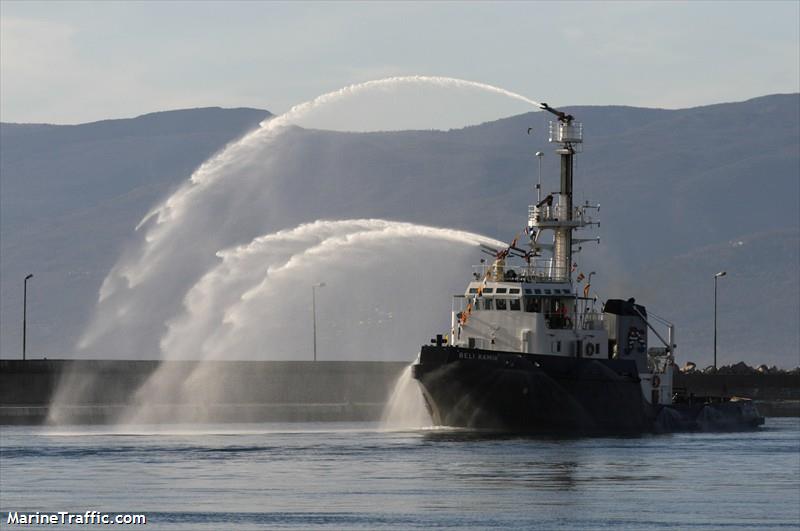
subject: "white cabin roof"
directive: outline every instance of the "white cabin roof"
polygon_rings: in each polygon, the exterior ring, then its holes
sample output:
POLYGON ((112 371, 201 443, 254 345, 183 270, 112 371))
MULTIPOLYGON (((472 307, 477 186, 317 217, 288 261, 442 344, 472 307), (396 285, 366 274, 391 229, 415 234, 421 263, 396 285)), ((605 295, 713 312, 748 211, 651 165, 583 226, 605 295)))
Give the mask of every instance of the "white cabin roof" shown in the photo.
POLYGON ((487 282, 473 281, 468 286, 465 295, 469 296, 477 293, 480 286, 484 286, 482 292, 483 296, 518 297, 523 295, 546 296, 574 296, 575 292, 571 288, 570 283, 541 283, 507 282, 487 282))

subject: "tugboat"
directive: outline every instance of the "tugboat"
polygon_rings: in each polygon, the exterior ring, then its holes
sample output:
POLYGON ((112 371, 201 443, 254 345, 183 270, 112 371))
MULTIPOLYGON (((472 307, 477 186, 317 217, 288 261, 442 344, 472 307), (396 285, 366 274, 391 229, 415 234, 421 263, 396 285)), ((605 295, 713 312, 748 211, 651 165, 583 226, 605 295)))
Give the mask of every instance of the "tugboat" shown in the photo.
POLYGON ((582 151, 583 127, 573 116, 542 103, 540 108, 556 116, 549 129, 549 142, 555 144, 560 158, 560 191, 542 198, 540 169, 536 204, 529 206, 526 226, 505 249, 482 248, 492 258, 474 267, 473 278, 463 295, 454 295, 450 330, 423 346, 411 374, 420 384, 428 408, 435 425, 509 431, 605 433, 699 430, 730 430, 754 428, 765 422, 749 399, 683 397, 673 393, 674 326, 632 299, 608 299, 601 305, 591 287, 593 273, 583 274, 572 259, 582 244, 600 238, 574 238, 573 231, 598 226, 599 204, 573 205, 573 172, 575 155, 582 151), (663 347, 648 348, 649 331, 662 342, 663 347), (656 327, 666 328, 666 339, 656 327), (527 244, 518 244, 524 233, 527 244))

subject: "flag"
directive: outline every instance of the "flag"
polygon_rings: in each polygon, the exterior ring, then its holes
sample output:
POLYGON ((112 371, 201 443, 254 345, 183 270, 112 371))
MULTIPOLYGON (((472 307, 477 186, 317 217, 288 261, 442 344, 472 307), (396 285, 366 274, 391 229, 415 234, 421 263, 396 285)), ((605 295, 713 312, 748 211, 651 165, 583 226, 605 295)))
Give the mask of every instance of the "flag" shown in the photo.
POLYGON ((584 280, 585 276, 582 272, 577 276, 576 280, 577 282, 581 282, 584 280))
POLYGON ((576 271, 577 267, 577 263, 573 263, 571 268, 571 272, 572 272, 576 271))
POLYGON ((587 284, 584 288, 583 292, 583 296, 586 298, 588 298, 589 293, 591 285, 587 283, 587 284))

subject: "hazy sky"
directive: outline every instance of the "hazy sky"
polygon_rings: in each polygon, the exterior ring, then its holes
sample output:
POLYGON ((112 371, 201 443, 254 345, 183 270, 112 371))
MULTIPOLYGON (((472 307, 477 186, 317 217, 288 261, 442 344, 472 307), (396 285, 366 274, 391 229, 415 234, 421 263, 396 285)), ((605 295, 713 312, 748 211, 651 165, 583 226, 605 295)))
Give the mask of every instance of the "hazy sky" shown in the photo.
POLYGON ((43 2, 0 0, 0 120, 10 122, 75 123, 113 117, 127 117, 159 110, 203 106, 251 106, 279 113, 296 104, 345 85, 387 76, 419 74, 451 76, 493 84, 551 104, 620 104, 674 108, 745 99, 771 93, 800 91, 800 2, 795 0, 772 2, 519 2, 507 3, 449 2, 435 3, 289 2, 43 2))

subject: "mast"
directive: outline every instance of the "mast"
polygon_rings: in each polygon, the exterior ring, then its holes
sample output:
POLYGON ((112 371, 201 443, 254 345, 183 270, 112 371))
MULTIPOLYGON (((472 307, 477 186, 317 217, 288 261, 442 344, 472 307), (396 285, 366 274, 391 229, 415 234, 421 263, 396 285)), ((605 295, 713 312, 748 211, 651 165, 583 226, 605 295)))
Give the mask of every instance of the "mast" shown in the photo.
POLYGON ((559 204, 556 212, 557 224, 553 228, 555 233, 553 250, 554 270, 554 276, 564 281, 571 281, 572 249, 573 240, 572 232, 576 226, 574 222, 573 195, 573 180, 574 156, 579 146, 582 142, 582 124, 574 121, 574 117, 551 107, 547 103, 542 103, 541 108, 557 116, 557 121, 550 122, 549 142, 560 144, 556 151, 560 156, 560 181, 559 204))

